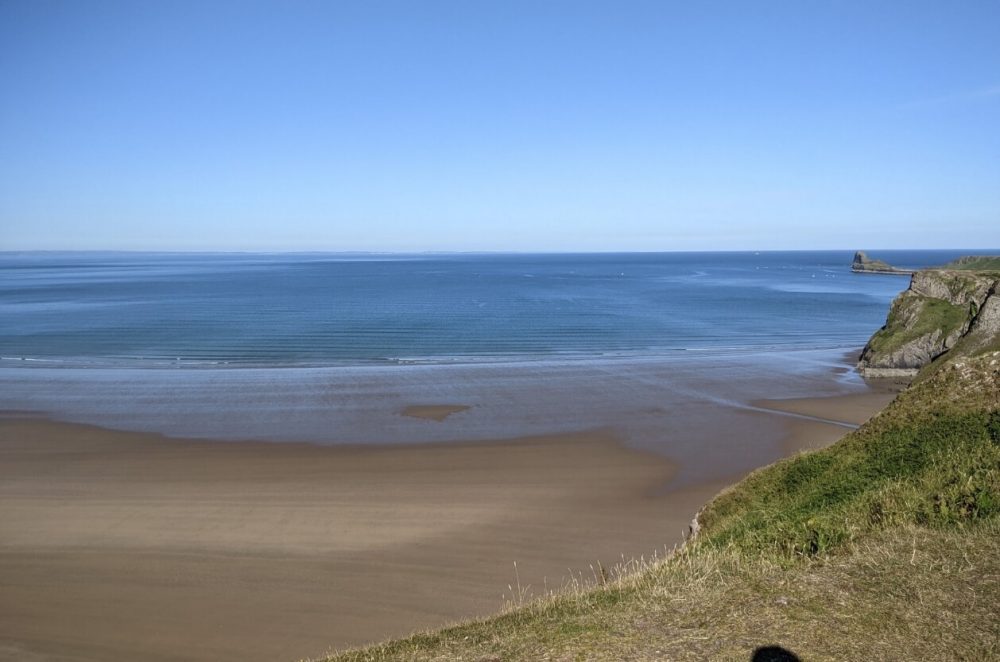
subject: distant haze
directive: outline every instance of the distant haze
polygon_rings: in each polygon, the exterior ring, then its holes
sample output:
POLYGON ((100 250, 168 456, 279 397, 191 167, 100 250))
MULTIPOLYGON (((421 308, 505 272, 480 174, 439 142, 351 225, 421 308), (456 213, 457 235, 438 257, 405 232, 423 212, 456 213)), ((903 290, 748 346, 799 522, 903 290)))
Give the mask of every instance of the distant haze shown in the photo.
POLYGON ((6 0, 0 8, 0 250, 49 249, 184 250, 561 251, 941 248, 1000 244, 1000 2, 543 2, 48 2, 6 0))

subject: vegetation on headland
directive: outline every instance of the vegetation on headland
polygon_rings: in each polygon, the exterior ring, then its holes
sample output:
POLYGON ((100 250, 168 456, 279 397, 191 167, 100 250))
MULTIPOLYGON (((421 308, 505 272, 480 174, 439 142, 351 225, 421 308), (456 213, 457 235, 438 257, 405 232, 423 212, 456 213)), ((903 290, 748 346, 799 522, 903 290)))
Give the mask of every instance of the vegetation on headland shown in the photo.
POLYGON ((893 302, 885 326, 871 338, 868 345, 874 352, 882 354, 891 354, 905 345, 926 336, 934 335, 938 338, 947 338, 960 331, 970 318, 970 306, 956 305, 941 299, 920 296, 914 297, 900 298, 893 302))
POLYGON ((930 269, 917 272, 912 276, 909 287, 892 302, 886 324, 873 335, 860 356, 859 367, 865 374, 872 376, 899 373, 915 374, 921 367, 947 354, 952 358, 1000 347, 997 341, 1000 336, 1000 274, 988 271, 930 269))
POLYGON ((970 270, 983 271, 1000 272, 1000 256, 964 256, 941 267, 942 269, 957 270, 970 270))
MULTIPOLYGON (((941 270, 964 270, 1000 272, 1000 256, 964 256, 943 265, 931 268, 941 270)), ((864 251, 857 251, 852 262, 852 271, 859 273, 874 273, 903 275, 912 274, 914 270, 895 267, 882 260, 869 257, 864 251)))
POLYGON ((593 583, 522 603, 523 593, 516 590, 511 606, 498 616, 334 656, 330 660, 711 659, 749 660, 757 648, 777 644, 807 659, 997 659, 1000 650, 1000 478, 1000 352, 976 351, 926 365, 918 380, 881 413, 831 447, 785 460, 755 472, 711 501, 699 515, 700 533, 680 550, 663 560, 595 574, 593 583))
POLYGON ((900 525, 951 526, 998 516, 1000 506, 1000 356, 984 362, 961 362, 918 384, 862 428, 832 447, 781 462, 753 475, 710 503, 700 518, 706 533, 701 543, 722 547, 733 546, 750 554, 765 553, 780 560, 828 553, 877 529, 900 525))

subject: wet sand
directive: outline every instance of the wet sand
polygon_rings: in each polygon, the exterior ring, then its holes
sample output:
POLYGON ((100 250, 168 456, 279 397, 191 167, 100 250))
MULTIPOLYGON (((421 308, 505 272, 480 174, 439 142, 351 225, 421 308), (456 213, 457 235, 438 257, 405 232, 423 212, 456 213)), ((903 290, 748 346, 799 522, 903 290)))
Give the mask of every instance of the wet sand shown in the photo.
POLYGON ((760 400, 753 402, 753 406, 772 411, 788 413, 796 416, 788 421, 788 431, 781 444, 785 454, 790 455, 803 451, 823 448, 837 441, 854 427, 859 426, 880 411, 894 399, 896 393, 881 391, 872 391, 867 393, 849 394, 831 397, 782 399, 778 400, 760 400))
MULTIPOLYGON (((590 565, 659 552, 680 542, 692 515, 713 495, 740 476, 670 488, 686 469, 658 455, 625 447, 610 429, 489 442, 370 447, 323 446, 293 443, 190 441, 21 417, 0 418, 0 660, 293 660, 496 611, 517 566, 521 584, 535 591, 560 585, 570 570, 589 574, 590 565)), ((866 394, 757 403, 762 407, 846 422, 858 421, 884 405, 885 396, 866 394)), ((831 443, 850 430, 827 423, 775 414, 782 424, 786 453, 831 443)), ((723 432, 734 447, 747 439, 737 428, 723 432)))
POLYGON ((895 397, 895 392, 867 392, 856 394, 850 394, 829 398, 801 398, 778 400, 761 400, 752 404, 768 409, 858 425, 868 420, 873 414, 887 406, 895 397))
POLYGON ((401 413, 404 416, 421 419, 433 420, 439 422, 443 421, 451 415, 470 409, 471 407, 467 405, 410 405, 404 408, 401 413))

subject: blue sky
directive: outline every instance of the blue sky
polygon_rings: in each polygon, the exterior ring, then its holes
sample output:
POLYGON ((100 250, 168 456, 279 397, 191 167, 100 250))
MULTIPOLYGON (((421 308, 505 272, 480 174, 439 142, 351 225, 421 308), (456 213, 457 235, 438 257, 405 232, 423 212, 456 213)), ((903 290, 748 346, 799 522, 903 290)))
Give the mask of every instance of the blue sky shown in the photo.
POLYGON ((1000 2, 509 2, 69 2, 1 0, 0 10, 0 249, 307 250, 656 250, 998 247, 1000 238, 1000 2))

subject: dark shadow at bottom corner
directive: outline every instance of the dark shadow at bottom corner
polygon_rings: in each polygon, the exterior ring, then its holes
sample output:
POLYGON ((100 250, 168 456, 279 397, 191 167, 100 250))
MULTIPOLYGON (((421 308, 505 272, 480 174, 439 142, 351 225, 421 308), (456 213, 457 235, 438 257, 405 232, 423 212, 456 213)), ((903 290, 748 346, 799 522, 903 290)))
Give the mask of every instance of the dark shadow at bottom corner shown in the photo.
POLYGON ((780 646, 764 646, 756 649, 751 658, 751 662, 801 662, 801 659, 794 653, 780 646))

